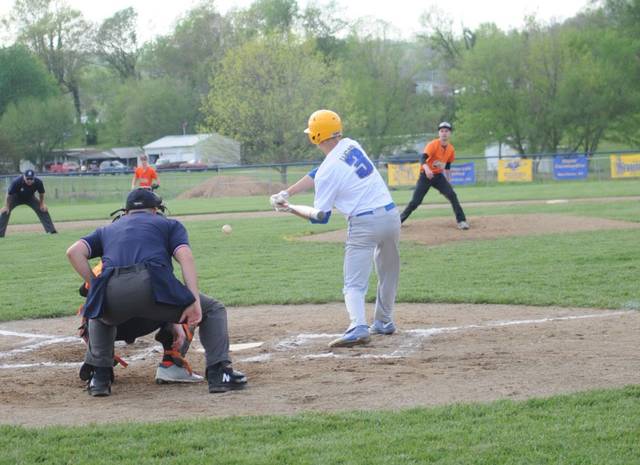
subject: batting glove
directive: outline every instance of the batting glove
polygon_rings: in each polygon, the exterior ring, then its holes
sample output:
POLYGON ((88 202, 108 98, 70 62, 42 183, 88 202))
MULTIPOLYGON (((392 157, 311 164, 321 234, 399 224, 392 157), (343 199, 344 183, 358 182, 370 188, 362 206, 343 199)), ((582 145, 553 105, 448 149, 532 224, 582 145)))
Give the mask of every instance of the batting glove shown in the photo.
POLYGON ((289 193, 285 190, 271 196, 270 199, 271 206, 277 211, 286 211, 287 200, 289 197, 289 193))

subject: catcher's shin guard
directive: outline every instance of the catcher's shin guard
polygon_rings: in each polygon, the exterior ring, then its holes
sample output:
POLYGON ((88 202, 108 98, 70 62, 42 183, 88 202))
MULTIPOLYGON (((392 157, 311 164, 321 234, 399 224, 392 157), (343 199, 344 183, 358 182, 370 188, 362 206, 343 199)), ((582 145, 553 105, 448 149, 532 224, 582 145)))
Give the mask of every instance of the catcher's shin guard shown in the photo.
POLYGON ((180 348, 176 351, 173 347, 174 338, 169 327, 170 323, 168 323, 161 328, 156 334, 155 339, 163 345, 164 352, 162 361, 159 365, 168 367, 174 364, 185 369, 191 374, 192 370, 190 365, 185 358, 187 352, 193 339, 195 327, 190 327, 186 324, 181 324, 185 337, 184 341, 180 348))

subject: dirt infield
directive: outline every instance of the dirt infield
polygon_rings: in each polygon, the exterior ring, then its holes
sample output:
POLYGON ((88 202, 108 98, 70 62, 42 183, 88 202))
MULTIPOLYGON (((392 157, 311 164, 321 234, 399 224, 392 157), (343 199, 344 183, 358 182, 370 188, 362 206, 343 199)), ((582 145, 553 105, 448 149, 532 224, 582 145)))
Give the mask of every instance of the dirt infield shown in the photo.
MULTIPOLYGON (((425 220, 407 220, 403 225, 401 232, 402 240, 414 241, 426 245, 438 245, 452 242, 494 239, 508 237, 551 234, 584 231, 640 228, 640 223, 606 219, 552 214, 523 214, 519 215, 503 215, 476 217, 469 218, 471 229, 462 231, 456 229, 455 217, 438 217, 425 220)), ((310 241, 321 241, 342 242, 346 241, 346 229, 326 233, 304 236, 299 240, 310 241)))
MULTIPOLYGON (((499 305, 443 304, 398 304, 396 310, 397 334, 373 337, 370 345, 351 349, 328 349, 327 343, 344 329, 348 319, 342 302, 322 305, 260 306, 228 309, 234 366, 248 374, 250 385, 245 391, 209 395, 205 385, 155 385, 153 376, 160 357, 160 346, 149 336, 129 346, 120 346, 116 351, 131 363, 127 369, 118 368, 111 398, 89 398, 77 374, 85 345, 75 335, 77 317, 0 323, 0 424, 39 426, 58 424, 75 425, 129 421, 154 421, 238 415, 289 414, 306 411, 338 411, 358 409, 389 409, 502 399, 518 399, 640 383, 640 311, 499 305)), ((409 221, 402 229, 402 239, 433 245, 449 241, 490 239, 500 237, 590 230, 640 227, 639 223, 555 215, 507 215, 490 217, 470 217, 470 231, 458 231, 451 217, 409 221)), ((204 357, 196 341, 188 357, 197 371, 202 372, 204 357)), ((305 237, 301 240, 344 240, 344 230, 305 237)))
MULTIPOLYGON (((368 347, 329 350, 326 344, 343 330, 347 320, 342 303, 324 305, 264 306, 229 309, 232 344, 253 342, 261 346, 233 352, 235 367, 246 372, 251 384, 245 391, 209 395, 205 385, 154 385, 155 367, 160 358, 159 347, 149 336, 117 350, 131 362, 128 368, 118 368, 111 398, 89 398, 76 374, 85 346, 72 336, 78 321, 74 318, 20 321, 0 324, 0 423, 39 426, 55 424, 71 425, 128 421, 154 421, 237 415, 289 414, 304 411, 336 411, 356 409, 389 409, 508 398, 516 399, 640 383, 640 347, 636 339, 640 329, 640 312, 510 306, 430 304, 397 305, 398 334, 374 337, 368 347)), ((196 343, 188 357, 198 369, 205 363, 196 343)))

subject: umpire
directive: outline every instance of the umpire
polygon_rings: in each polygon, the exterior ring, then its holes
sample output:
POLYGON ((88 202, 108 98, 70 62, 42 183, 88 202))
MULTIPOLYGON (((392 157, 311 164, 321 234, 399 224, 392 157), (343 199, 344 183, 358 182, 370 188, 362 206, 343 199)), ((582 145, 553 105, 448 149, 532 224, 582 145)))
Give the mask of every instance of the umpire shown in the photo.
POLYGON ((57 233, 45 203, 45 191, 43 181, 36 177, 34 171, 29 169, 24 172, 24 174, 16 178, 11 184, 8 190, 4 205, 0 210, 0 237, 4 237, 12 210, 19 205, 27 205, 35 211, 43 226, 46 233, 54 234, 57 233), (35 199, 35 192, 38 192, 39 200, 35 199))
POLYGON ((199 325, 200 340, 205 350, 206 370, 210 392, 224 392, 245 387, 247 377, 232 369, 229 354, 229 343, 226 310, 223 304, 199 292, 195 264, 185 227, 178 221, 157 213, 164 208, 161 198, 148 189, 136 189, 128 195, 123 216, 118 220, 97 230, 75 242, 67 251, 67 257, 76 271, 90 286, 82 315, 88 319, 89 343, 84 362, 94 368, 88 391, 93 396, 109 396, 112 390, 114 344, 117 325, 135 317, 175 323, 186 323, 190 326, 199 325), (102 257, 103 272, 97 277, 92 272, 88 259, 102 257), (173 275, 172 257, 180 264, 184 284, 173 275))

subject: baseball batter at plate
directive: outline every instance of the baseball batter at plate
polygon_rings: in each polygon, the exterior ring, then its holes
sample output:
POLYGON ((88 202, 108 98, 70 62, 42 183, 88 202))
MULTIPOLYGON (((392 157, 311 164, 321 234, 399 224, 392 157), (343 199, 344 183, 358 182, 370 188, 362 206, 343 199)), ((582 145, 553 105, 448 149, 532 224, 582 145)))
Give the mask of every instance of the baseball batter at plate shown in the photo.
POLYGON ((344 259, 344 281, 343 294, 350 321, 349 326, 343 335, 330 343, 330 347, 346 347, 369 343, 371 334, 392 334, 395 330, 393 312, 398 283, 400 262, 399 253, 400 216, 383 179, 359 143, 343 136, 341 119, 335 112, 328 110, 319 110, 310 115, 306 132, 310 141, 324 153, 325 158, 319 167, 313 170, 287 189, 271 197, 271 205, 278 210, 287 204, 289 197, 315 187, 314 207, 325 213, 323 223, 328 222, 334 207, 348 219, 348 230, 344 259), (365 298, 373 262, 375 263, 378 279, 374 319, 372 325, 368 326, 365 311, 365 298))

